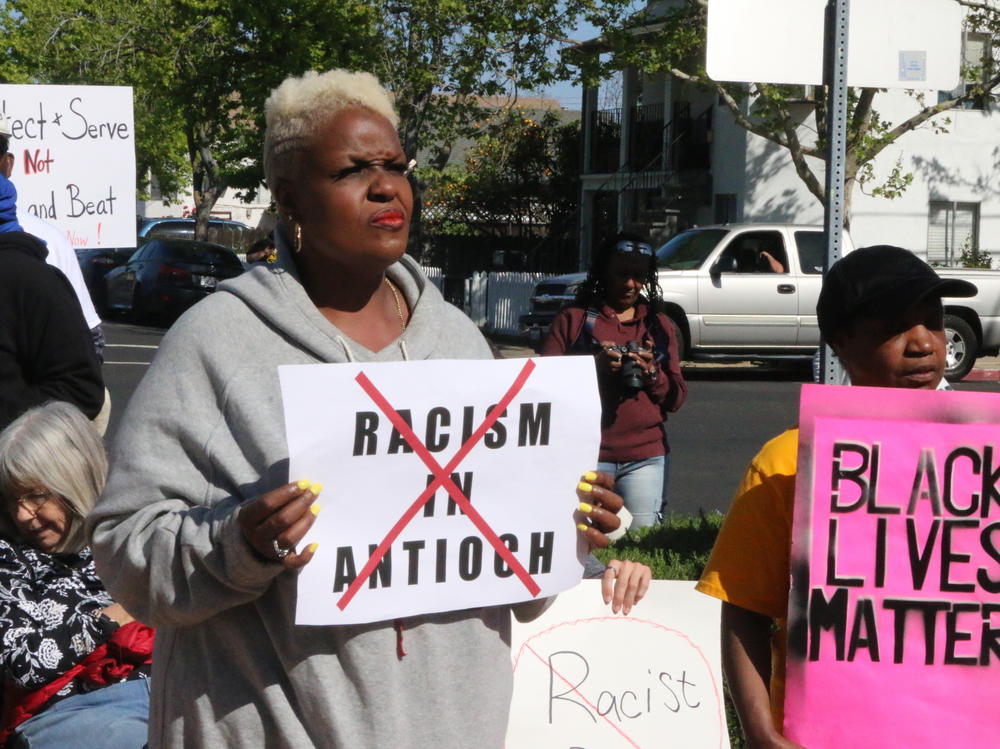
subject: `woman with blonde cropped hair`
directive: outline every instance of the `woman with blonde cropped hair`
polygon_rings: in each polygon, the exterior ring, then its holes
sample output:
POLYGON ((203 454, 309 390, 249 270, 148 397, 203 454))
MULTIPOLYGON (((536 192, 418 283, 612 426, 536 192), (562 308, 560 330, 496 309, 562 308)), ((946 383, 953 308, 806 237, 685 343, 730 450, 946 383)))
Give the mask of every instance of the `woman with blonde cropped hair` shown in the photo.
POLYGON ((0 665, 3 676, 3 712, 0 721, 0 745, 22 748, 138 749, 146 744, 149 696, 148 681, 153 632, 137 622, 109 596, 96 574, 84 531, 84 520, 104 486, 107 463, 101 440, 91 423, 73 404, 53 402, 26 412, 0 433, 0 492, 5 506, 0 518, 0 665))
MULTIPOLYGON (((108 488, 90 519, 98 568, 109 589, 137 615, 158 627, 151 711, 150 748, 242 747, 351 749, 501 747, 511 691, 510 606, 480 608, 350 626, 295 626, 297 571, 312 559, 315 549, 298 546, 324 503, 331 514, 370 511, 379 498, 345 496, 299 476, 290 476, 277 366, 295 364, 491 358, 491 349, 474 324, 444 299, 405 252, 413 201, 408 175, 413 163, 400 146, 391 97, 370 74, 337 70, 284 80, 267 101, 264 164, 267 183, 278 209, 277 262, 257 265, 191 309, 164 337, 158 355, 132 400, 115 443, 108 488)), ((588 532, 598 543, 618 519, 607 511, 588 532)))

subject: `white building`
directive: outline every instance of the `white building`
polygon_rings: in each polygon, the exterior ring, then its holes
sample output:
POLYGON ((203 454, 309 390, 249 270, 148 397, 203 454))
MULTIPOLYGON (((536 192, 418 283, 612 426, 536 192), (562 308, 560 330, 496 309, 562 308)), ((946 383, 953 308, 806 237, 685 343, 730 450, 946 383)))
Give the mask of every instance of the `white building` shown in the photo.
MULTIPOLYGON (((592 245, 610 231, 634 228, 662 239, 686 227, 721 222, 765 222, 823 223, 823 207, 797 175, 787 150, 741 128, 716 94, 662 73, 647 76, 627 68, 621 79, 621 107, 598 110, 601 91, 584 90, 584 153, 581 222, 581 265, 586 266, 592 245)), ((1000 261, 1000 106, 988 103, 977 108, 954 109, 934 119, 949 131, 937 134, 929 122, 906 134, 884 150, 874 161, 875 175, 886 176, 899 162, 903 173, 912 173, 913 181, 900 198, 891 199, 866 195, 880 180, 853 189, 851 230, 856 247, 882 243, 900 245, 942 264, 955 263, 964 248, 988 250, 1000 261)), ((914 96, 901 90, 878 94, 874 105, 882 119, 898 124, 921 109, 914 96)), ((802 87, 803 100, 792 108, 801 113, 799 132, 807 143, 816 136, 810 105, 811 87, 802 87)), ((966 59, 977 64, 990 40, 983 34, 966 33, 963 48, 966 59)), ((953 92, 926 91, 923 99, 928 103, 953 96, 953 92)), ((811 161, 821 185, 823 180, 823 163, 811 161)), ((593 42, 594 53, 601 51, 600 42, 593 42)), ((752 110, 752 103, 744 102, 744 112, 752 110)))

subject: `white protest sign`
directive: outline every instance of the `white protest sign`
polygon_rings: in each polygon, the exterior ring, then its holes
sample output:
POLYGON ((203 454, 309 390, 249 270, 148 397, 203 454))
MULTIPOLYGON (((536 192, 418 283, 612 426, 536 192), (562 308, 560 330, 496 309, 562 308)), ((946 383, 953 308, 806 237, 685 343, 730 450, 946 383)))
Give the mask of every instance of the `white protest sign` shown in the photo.
POLYGON ((426 613, 517 602, 552 595, 580 582, 583 545, 576 530, 576 485, 582 473, 596 466, 600 437, 600 403, 592 357, 468 361, 449 360, 285 366, 279 368, 292 478, 323 482, 322 511, 302 545, 319 542, 315 557, 299 576, 296 623, 314 625, 361 623, 426 613))
POLYGON ((695 591, 691 581, 653 581, 646 596, 627 616, 613 615, 601 598, 600 581, 587 580, 571 591, 561 594, 543 615, 530 623, 514 622, 512 636, 514 688, 505 749, 549 749, 556 747, 596 749, 670 749, 725 749, 729 747, 720 661, 720 602, 695 591))
POLYGON ((98 247, 134 247, 136 243, 135 173, 136 169, 132 87, 31 85, 0 85, 0 108, 11 124, 10 150, 15 159, 11 180, 18 190, 18 207, 52 223, 64 231, 71 245, 77 248, 98 247))

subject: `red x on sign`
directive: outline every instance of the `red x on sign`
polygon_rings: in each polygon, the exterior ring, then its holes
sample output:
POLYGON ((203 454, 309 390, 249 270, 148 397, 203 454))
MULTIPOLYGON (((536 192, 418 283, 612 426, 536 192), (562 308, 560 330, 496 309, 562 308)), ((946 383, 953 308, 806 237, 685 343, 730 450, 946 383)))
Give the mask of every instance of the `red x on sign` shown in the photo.
POLYGON ((370 556, 362 570, 337 602, 338 609, 345 610, 354 596, 375 570, 388 550, 403 530, 440 487, 444 487, 452 498, 532 595, 537 597, 540 587, 478 512, 451 478, 452 472, 493 425, 520 391, 536 365, 529 358, 501 400, 488 413, 484 420, 443 468, 439 464, 416 435, 410 426, 389 403, 364 373, 359 372, 355 380, 383 413, 430 470, 434 478, 395 524, 370 556))

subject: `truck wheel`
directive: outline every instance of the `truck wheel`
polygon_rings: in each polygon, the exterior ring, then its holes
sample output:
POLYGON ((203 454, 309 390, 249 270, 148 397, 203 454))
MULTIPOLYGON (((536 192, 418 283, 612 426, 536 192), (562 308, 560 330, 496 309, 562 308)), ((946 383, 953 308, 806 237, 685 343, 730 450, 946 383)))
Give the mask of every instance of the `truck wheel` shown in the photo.
POLYGON ((962 380, 971 370, 977 358, 979 345, 975 333, 969 324, 963 319, 955 315, 945 314, 944 323, 947 351, 945 378, 951 381, 962 380))

